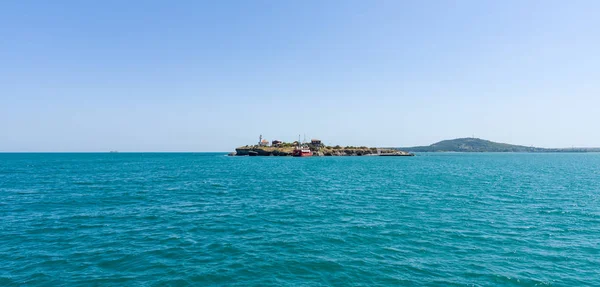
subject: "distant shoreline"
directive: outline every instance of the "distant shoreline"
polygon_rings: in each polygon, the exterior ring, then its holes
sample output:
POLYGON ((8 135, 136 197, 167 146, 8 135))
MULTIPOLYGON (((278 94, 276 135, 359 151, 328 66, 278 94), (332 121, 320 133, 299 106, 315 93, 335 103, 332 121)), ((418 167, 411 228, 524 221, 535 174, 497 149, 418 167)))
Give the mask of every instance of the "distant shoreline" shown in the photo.
POLYGON ((509 152, 532 153, 581 153, 600 152, 600 148, 583 148, 579 147, 567 148, 546 148, 532 147, 493 142, 492 141, 475 138, 459 138, 457 139, 441 141, 428 146, 405 147, 395 148, 394 149, 412 152, 484 152, 509 152))

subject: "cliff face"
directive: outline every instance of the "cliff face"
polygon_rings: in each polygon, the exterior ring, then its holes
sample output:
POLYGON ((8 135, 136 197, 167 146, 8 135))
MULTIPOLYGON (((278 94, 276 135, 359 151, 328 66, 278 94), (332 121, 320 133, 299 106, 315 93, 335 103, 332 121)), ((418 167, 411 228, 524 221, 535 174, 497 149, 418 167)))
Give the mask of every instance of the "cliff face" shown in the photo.
POLYGON ((236 156, 246 156, 250 154, 250 152, 256 152, 258 156, 291 156, 294 148, 283 148, 265 147, 248 146, 236 148, 236 156))
MULTIPOLYGON (((322 148, 318 151, 314 151, 314 156, 375 156, 379 155, 386 156, 412 156, 413 154, 407 152, 390 149, 379 149, 380 155, 377 148, 367 148, 341 147, 337 148, 325 147, 327 148, 322 148)), ((288 147, 269 147, 247 146, 236 148, 236 156, 247 156, 254 152, 259 156, 291 156, 294 148, 288 147)))

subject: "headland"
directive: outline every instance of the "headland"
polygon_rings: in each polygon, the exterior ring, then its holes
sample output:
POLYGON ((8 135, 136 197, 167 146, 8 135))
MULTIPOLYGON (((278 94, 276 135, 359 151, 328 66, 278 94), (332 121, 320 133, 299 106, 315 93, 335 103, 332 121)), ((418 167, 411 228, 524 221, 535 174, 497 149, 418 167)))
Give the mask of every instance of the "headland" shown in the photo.
POLYGON ((543 148, 530 146, 516 145, 504 143, 500 143, 477 138, 457 138, 459 139, 446 140, 435 143, 428 146, 404 147, 396 148, 400 150, 411 152, 517 152, 540 153, 547 153, 584 152, 600 152, 600 148, 573 147, 571 148, 543 148))

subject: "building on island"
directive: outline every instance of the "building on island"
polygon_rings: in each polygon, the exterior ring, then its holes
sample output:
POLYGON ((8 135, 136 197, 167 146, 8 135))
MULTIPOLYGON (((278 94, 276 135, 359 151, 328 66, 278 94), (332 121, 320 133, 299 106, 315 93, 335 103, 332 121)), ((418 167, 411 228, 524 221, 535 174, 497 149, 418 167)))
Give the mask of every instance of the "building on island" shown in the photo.
POLYGON ((279 147, 283 142, 279 140, 273 140, 271 144, 273 147, 279 147))
POLYGON ((321 140, 317 139, 311 139, 311 141, 309 145, 312 150, 318 152, 324 147, 324 145, 321 140))

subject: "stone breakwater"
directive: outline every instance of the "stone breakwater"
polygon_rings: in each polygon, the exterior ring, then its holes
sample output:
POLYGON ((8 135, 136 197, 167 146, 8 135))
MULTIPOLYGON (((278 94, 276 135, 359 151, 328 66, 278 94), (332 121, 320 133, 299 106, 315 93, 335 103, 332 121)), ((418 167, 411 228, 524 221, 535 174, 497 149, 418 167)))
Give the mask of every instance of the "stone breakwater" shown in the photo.
MULTIPOLYGON (((339 148, 322 148, 313 152, 315 156, 414 156, 414 154, 408 152, 389 149, 365 148, 356 148, 343 147, 339 148)), ((243 156, 247 156, 252 153, 258 156, 291 156, 294 148, 288 147, 267 147, 246 146, 237 148, 235 153, 230 155, 243 156)))

